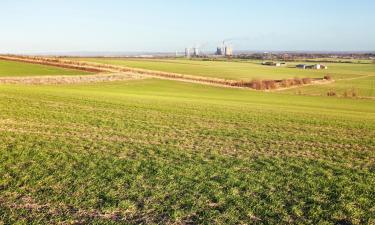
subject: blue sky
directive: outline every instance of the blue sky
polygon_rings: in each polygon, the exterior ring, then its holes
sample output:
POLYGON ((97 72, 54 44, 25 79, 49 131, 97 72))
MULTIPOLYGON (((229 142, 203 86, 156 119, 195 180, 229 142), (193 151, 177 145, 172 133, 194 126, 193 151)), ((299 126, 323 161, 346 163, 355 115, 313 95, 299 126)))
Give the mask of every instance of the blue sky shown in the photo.
POLYGON ((248 50, 275 50, 344 51, 375 51, 375 1, 370 0, 218 0, 89 0, 0 0, 0 53, 6 53, 74 51, 182 51, 186 47, 199 46, 203 49, 212 50, 224 39, 232 39, 231 43, 235 49, 248 50))

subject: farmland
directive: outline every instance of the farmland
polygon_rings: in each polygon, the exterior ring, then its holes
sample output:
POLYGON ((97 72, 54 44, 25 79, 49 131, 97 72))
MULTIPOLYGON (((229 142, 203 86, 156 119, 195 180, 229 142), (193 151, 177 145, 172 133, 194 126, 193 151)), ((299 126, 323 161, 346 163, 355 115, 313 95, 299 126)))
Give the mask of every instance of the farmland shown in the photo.
POLYGON ((146 69, 160 71, 202 76, 235 80, 243 80, 248 81, 254 79, 278 79, 293 78, 297 77, 302 78, 308 77, 313 78, 321 78, 329 74, 337 82, 327 85, 304 87, 296 89, 283 91, 287 93, 299 93, 311 95, 320 95, 324 96, 330 91, 337 92, 337 95, 342 95, 346 92, 354 91, 358 96, 365 97, 375 97, 375 64, 365 63, 326 63, 328 70, 302 70, 294 68, 298 62, 289 63, 287 67, 272 67, 264 66, 258 61, 243 61, 241 62, 189 60, 174 59, 168 60, 115 59, 107 58, 86 58, 77 60, 86 61, 146 69))
POLYGON ((205 61, 199 60, 169 59, 171 60, 129 59, 84 58, 78 60, 125 66, 146 69, 169 72, 185 74, 220 78, 238 80, 265 79, 281 79, 299 77, 322 77, 328 73, 337 79, 342 78, 352 78, 367 75, 375 75, 375 64, 355 64, 333 63, 327 64, 330 70, 302 70, 294 68, 298 62, 290 63, 285 67, 276 68, 276 67, 263 66, 260 61, 244 61, 240 62, 236 61, 205 61))
POLYGON ((29 76, 42 76, 65 75, 84 75, 89 73, 77 70, 67 69, 57 67, 41 65, 19 62, 12 61, 0 60, 0 77, 17 77, 24 76, 22 77, 29 76))
POLYGON ((339 79, 334 82, 334 83, 323 85, 305 87, 301 87, 291 90, 283 91, 283 92, 295 94, 296 93, 308 95, 325 95, 329 92, 332 91, 340 96, 344 96, 345 93, 352 92, 358 96, 356 97, 364 97, 375 98, 375 75, 369 75, 367 76, 363 76, 355 78, 339 79))
MULTIPOLYGON (((333 84, 316 85, 277 92, 267 92, 217 87, 166 80, 146 79, 85 84, 35 85, 0 85, 0 223, 10 224, 19 223, 39 224, 52 223, 137 224, 141 223, 186 224, 296 223, 305 224, 374 224, 375 144, 375 100, 369 99, 328 97, 323 93, 333 88, 342 91, 355 85, 363 96, 374 96, 374 87, 368 85, 373 79, 373 65, 333 64, 329 71, 338 80, 333 84), (304 95, 294 95, 300 89, 304 95), (320 94, 325 96, 310 96, 320 94)), ((128 60, 132 65, 121 59, 109 63, 173 72, 184 72, 194 75, 213 76, 223 69, 235 79, 248 75, 249 79, 259 73, 270 76, 320 76, 324 71, 307 71, 285 68, 261 67, 254 62, 232 62, 174 61, 164 60, 157 62, 128 60), (288 75, 287 70, 297 74, 288 75), (200 68, 207 68, 197 74, 200 68)), ((26 76, 40 75, 45 68, 56 70, 47 74, 86 73, 52 67, 17 62, 0 62, 0 71, 7 71, 3 75, 26 76), (16 66, 27 70, 18 72, 16 66)))

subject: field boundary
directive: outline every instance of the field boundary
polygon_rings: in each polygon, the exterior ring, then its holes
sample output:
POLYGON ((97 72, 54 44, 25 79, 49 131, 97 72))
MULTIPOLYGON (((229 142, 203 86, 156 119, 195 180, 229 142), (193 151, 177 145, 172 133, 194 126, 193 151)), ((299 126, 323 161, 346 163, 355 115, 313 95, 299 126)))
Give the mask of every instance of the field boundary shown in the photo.
POLYGON ((79 70, 89 72, 95 73, 108 72, 114 72, 101 69, 99 69, 95 67, 85 66, 76 64, 72 64, 60 63, 47 60, 47 58, 36 57, 16 56, 6 56, 0 55, 0 59, 3 60, 10 61, 23 62, 42 65, 53 66, 69 69, 79 70))
MULTIPOLYGON (((330 84, 335 82, 335 80, 329 80, 323 79, 325 80, 322 80, 318 82, 314 82, 314 81, 308 84, 304 84, 303 87, 315 85, 323 85, 330 84)), ((292 86, 288 87, 281 87, 277 89, 273 90, 270 90, 276 92, 281 91, 293 89, 296 89, 301 87, 303 86, 292 86)))
POLYGON ((22 77, 0 77, 0 84, 30 84, 34 85, 39 84, 69 84, 88 83, 107 82, 118 81, 138 79, 143 79, 144 77, 134 74, 118 73, 120 74, 99 74, 95 75, 73 76, 44 76, 22 77))
MULTIPOLYGON (((123 66, 118 66, 92 62, 80 61, 75 61, 57 58, 36 57, 30 56, 26 56, 2 55, 0 59, 13 61, 17 61, 31 63, 61 67, 101 73, 121 73, 132 74, 137 77, 149 77, 161 79, 174 80, 186 82, 197 83, 208 85, 225 87, 249 89, 264 90, 279 90, 291 87, 300 87, 305 85, 324 84, 334 82, 329 78, 301 78, 278 80, 263 80, 243 81, 239 81, 216 78, 211 78, 199 76, 181 74, 135 68, 123 66)), ((101 74, 96 76, 102 76, 101 74)))

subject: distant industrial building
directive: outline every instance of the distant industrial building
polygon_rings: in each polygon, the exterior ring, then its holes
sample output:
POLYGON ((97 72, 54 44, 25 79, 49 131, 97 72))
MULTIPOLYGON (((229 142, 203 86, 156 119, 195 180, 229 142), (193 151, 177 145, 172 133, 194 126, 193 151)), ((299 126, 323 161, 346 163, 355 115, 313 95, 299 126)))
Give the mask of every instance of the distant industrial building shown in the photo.
POLYGON ((225 51, 222 47, 218 47, 216 51, 216 55, 224 55, 224 51, 225 51))
MULTIPOLYGON (((220 56, 224 56, 229 57, 233 56, 233 48, 229 45, 224 42, 226 41, 224 41, 221 46, 217 47, 215 54, 215 55, 220 56)), ((185 56, 186 58, 195 57, 201 57, 205 55, 203 52, 203 55, 198 47, 188 47, 190 48, 185 48, 185 56)))
POLYGON ((185 57, 189 58, 191 56, 190 53, 190 48, 185 48, 185 57))
POLYGON ((226 46, 225 49, 225 54, 223 55, 228 56, 233 56, 233 48, 229 46, 226 46))
POLYGON ((185 48, 185 57, 189 58, 192 57, 199 57, 200 55, 200 53, 199 48, 195 47, 196 48, 185 48))
POLYGON ((329 68, 325 65, 319 64, 312 65, 300 64, 295 66, 297 67, 295 68, 304 69, 313 69, 318 70, 323 69, 327 69, 329 68))
POLYGON ((198 57, 199 55, 199 48, 193 48, 193 55, 194 57, 198 57))
POLYGON ((228 45, 223 42, 221 46, 217 47, 216 54, 216 55, 221 56, 233 56, 233 49, 232 47, 228 45))

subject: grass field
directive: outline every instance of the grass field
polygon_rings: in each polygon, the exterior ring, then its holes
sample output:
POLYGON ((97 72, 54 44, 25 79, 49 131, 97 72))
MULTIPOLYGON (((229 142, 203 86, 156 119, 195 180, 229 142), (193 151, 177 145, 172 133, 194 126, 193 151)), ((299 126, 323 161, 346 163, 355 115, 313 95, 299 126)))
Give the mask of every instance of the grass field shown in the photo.
MULTIPOLYGON (((375 197, 375 101, 368 100, 302 96, 211 87, 193 84, 148 79, 138 81, 109 83, 105 84, 44 86, 0 85, 0 220, 7 224, 20 223, 55 223, 66 222, 97 223, 192 223, 215 224, 265 223, 272 224, 289 223, 312 224, 374 224, 375 197)), ((244 67, 257 66, 244 63, 244 67)))
POLYGON ((329 68, 328 70, 302 70, 294 68, 297 63, 289 63, 287 67, 278 67, 263 66, 260 62, 256 61, 235 62, 221 61, 184 60, 177 60, 173 59, 169 60, 131 59, 84 58, 79 60, 126 66, 130 67, 178 73, 203 76, 237 80, 266 79, 278 79, 300 77, 322 77, 328 74, 337 79, 342 78, 350 78, 369 75, 375 75, 375 64, 354 64, 332 63, 327 64, 329 68))
POLYGON ((358 97, 368 97, 375 98, 375 75, 371 76, 366 76, 355 78, 341 79, 337 80, 333 83, 329 84, 304 87, 297 88, 288 90, 282 92, 289 93, 294 93, 312 95, 325 95, 331 91, 335 92, 339 96, 344 96, 348 92, 352 92, 356 93, 358 97))
POLYGON ((63 75, 79 75, 90 74, 87 72, 77 70, 61 68, 57 67, 42 65, 28 63, 18 62, 12 61, 0 60, 0 77, 12 77, 23 76, 21 77, 30 76, 40 76, 63 75))
POLYGON ((337 95, 342 95, 346 92, 354 91, 358 96, 365 97, 375 97, 375 64, 363 63, 365 64, 351 63, 327 63, 329 70, 302 70, 294 68, 297 63, 289 63, 289 67, 274 67, 264 66, 258 61, 231 62, 223 61, 182 60, 170 60, 130 59, 86 58, 77 60, 96 62, 124 66, 161 71, 203 76, 239 80, 266 79, 279 79, 301 77, 321 78, 327 75, 331 76, 337 81, 329 85, 313 86, 284 91, 287 93, 300 93, 314 95, 321 95, 325 96, 328 92, 332 91, 337 93, 337 95))

